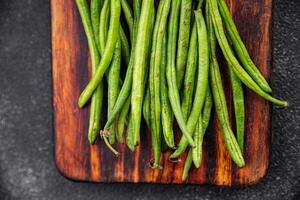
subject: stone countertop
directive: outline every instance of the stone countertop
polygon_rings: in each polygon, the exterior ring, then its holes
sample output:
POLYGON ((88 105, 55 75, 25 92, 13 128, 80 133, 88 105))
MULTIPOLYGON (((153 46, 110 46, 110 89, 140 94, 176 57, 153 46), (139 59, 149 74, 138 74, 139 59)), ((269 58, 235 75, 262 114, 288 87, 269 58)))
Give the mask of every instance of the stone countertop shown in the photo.
POLYGON ((290 100, 290 107, 283 110, 273 110, 272 129, 273 141, 270 167, 267 176, 259 183, 253 186, 244 187, 224 188, 213 186, 132 184, 96 184, 70 181, 61 176, 55 167, 53 156, 53 130, 51 98, 52 91, 51 74, 50 6, 49 0, 1 0, 0 5, 0 199, 44 200, 115 199, 170 199, 174 200, 195 199, 249 199, 283 200, 288 199, 300 199, 300 80, 300 0, 285 1, 279 0, 274 0, 274 24, 273 35, 274 39, 273 74, 273 80, 274 96, 290 100))

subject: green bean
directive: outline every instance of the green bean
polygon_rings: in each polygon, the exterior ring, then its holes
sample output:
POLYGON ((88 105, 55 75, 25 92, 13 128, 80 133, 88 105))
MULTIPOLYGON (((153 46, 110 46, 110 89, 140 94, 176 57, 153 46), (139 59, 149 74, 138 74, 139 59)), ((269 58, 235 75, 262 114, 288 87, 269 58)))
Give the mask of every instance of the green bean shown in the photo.
MULTIPOLYGON (((121 0, 122 11, 123 11, 125 18, 126 21, 129 29, 131 38, 133 37, 133 16, 131 8, 127 0, 121 0)), ((132 39, 131 40, 132 42, 132 39)))
POLYGON ((233 69, 229 69, 230 75, 231 85, 233 93, 233 99, 234 109, 235 115, 236 129, 237 140, 239 145, 242 152, 243 154, 244 146, 244 126, 245 120, 244 101, 244 96, 242 84, 241 82, 236 75, 232 70, 233 69))
POLYGON ((165 34, 164 39, 162 45, 162 58, 160 72, 160 90, 161 110, 161 120, 164 139, 164 140, 170 148, 174 148, 175 147, 175 143, 173 129, 173 115, 171 106, 168 97, 168 91, 166 78, 166 74, 167 54, 167 34, 165 34))
POLYGON ((172 3, 171 12, 169 20, 168 33, 168 44, 167 65, 166 70, 168 87, 169 99, 173 112, 180 128, 183 134, 188 140, 189 144, 194 147, 195 143, 192 138, 188 130, 182 115, 180 104, 180 100, 176 77, 176 66, 175 62, 176 58, 176 47, 178 31, 178 20, 180 8, 180 0, 173 0, 172 3))
POLYGON ((228 34, 231 40, 236 53, 240 61, 253 80, 257 83, 260 88, 266 92, 272 92, 272 90, 264 77, 254 63, 249 54, 239 34, 235 24, 233 20, 229 10, 224 0, 219 0, 218 2, 219 10, 228 34))
POLYGON ((150 61, 149 85, 150 91, 150 110, 151 124, 152 144, 154 152, 154 162, 153 167, 155 168, 159 166, 159 161, 161 150, 161 120, 160 118, 161 114, 160 91, 160 67, 162 59, 162 48, 163 40, 166 30, 168 16, 170 8, 171 0, 161 0, 159 4, 158 9, 156 20, 154 27, 152 42, 152 51, 150 61))
POLYGON ((135 151, 135 147, 134 138, 133 131, 132 116, 132 115, 130 111, 128 125, 126 135, 126 143, 128 147, 131 151, 135 151))
POLYGON ((102 0, 91 0, 90 6, 91 18, 92 25, 95 38, 95 40, 98 51, 100 50, 100 44, 98 34, 99 36, 99 32, 100 16, 101 9, 102 4, 102 0))
POLYGON ((188 53, 187 63, 183 88, 183 96, 182 103, 181 107, 183 115, 185 121, 187 121, 189 115, 192 107, 194 89, 195 87, 194 80, 195 82, 195 76, 197 68, 197 37, 196 22, 194 22, 190 39, 190 45, 188 53))
POLYGON ((99 31, 99 47, 100 45, 99 51, 101 56, 103 56, 105 49, 105 47, 107 39, 107 32, 109 24, 109 13, 110 11, 109 6, 110 6, 109 2, 110 2, 109 0, 105 0, 103 6, 103 7, 100 14, 99 31))
MULTIPOLYGON (((114 106, 119 93, 120 84, 119 83, 120 79, 121 59, 121 47, 120 36, 115 47, 112 62, 108 71, 108 111, 107 113, 108 117, 110 116, 114 106)), ((109 133, 110 131, 109 140, 111 144, 113 144, 115 140, 115 135, 119 136, 116 132, 116 125, 111 125, 109 133)), ((117 137, 118 142, 122 142, 122 137, 117 137)))
POLYGON ((257 84, 240 65, 230 48, 230 46, 226 38, 226 36, 223 28, 222 19, 219 12, 217 2, 216 0, 208 0, 209 3, 208 3, 211 9, 211 15, 217 39, 225 58, 229 65, 242 82, 249 88, 265 99, 275 104, 282 106, 286 106, 289 104, 285 101, 282 101, 274 98, 262 90, 257 84))
POLYGON ((132 91, 131 101, 132 121, 134 140, 135 145, 139 144, 140 138, 140 129, 141 117, 143 98, 144 94, 143 93, 143 87, 141 87, 145 78, 146 58, 147 50, 147 37, 148 39, 150 34, 151 28, 151 18, 152 16, 148 13, 152 13, 154 5, 154 0, 143 0, 140 19, 138 26, 138 29, 136 41, 136 47, 133 65, 132 91))
POLYGON ((143 107, 143 115, 146 123, 149 128, 151 127, 150 124, 150 120, 151 116, 149 115, 151 115, 150 110, 150 92, 149 88, 147 88, 146 93, 144 98, 143 107))
MULTIPOLYGON (((90 19, 90 15, 88 5, 86 1, 87 0, 76 0, 76 2, 82 21, 85 32, 87 37, 88 43, 89 48, 91 56, 92 74, 94 75, 95 72, 99 61, 99 57, 95 40, 95 37, 93 32, 92 23, 90 19)), ((103 91, 103 86, 101 83, 99 87, 98 86, 93 96, 91 101, 90 116, 89 123, 88 138, 90 143, 93 144, 97 136, 98 132, 100 128, 100 120, 102 107, 103 91)))
POLYGON ((202 112, 203 114, 203 124, 204 134, 207 129, 209 124, 210 119, 212 110, 213 102, 211 91, 208 85, 208 88, 205 101, 204 107, 202 112))
POLYGON ((196 126, 196 129, 194 133, 194 140, 196 143, 196 147, 192 149, 192 156, 193 162, 196 168, 199 168, 201 164, 202 156, 202 146, 204 133, 205 133, 203 128, 202 117, 202 111, 199 116, 198 122, 196 126))
POLYGON ((216 57, 215 53, 216 45, 216 40, 214 32, 214 27, 212 21, 213 21, 211 13, 213 12, 212 7, 210 0, 208 4, 210 10, 209 15, 209 22, 208 20, 209 28, 210 41, 211 53, 211 68, 210 72, 212 92, 216 110, 217 115, 219 120, 223 135, 225 144, 230 155, 234 162, 240 167, 245 166, 245 162, 242 155, 241 151, 234 135, 231 129, 230 124, 226 102, 226 100, 223 88, 222 83, 219 67, 216 57))
MULTIPOLYGON (((197 81, 193 103, 193 106, 189 117, 187 123, 188 130, 191 135, 193 134, 197 124, 199 116, 203 108, 204 103, 206 95, 208 82, 209 64, 209 51, 208 42, 207 31, 204 19, 201 10, 197 10, 195 13, 195 18, 196 22, 198 42, 198 74, 197 81)), ((175 152, 171 156, 171 158, 176 158, 182 154, 188 145, 185 137, 182 137, 180 141, 179 145, 175 152)))
MULTIPOLYGON (((208 86, 204 107, 202 113, 203 117, 202 122, 203 132, 205 135, 208 126, 211 115, 212 107, 213 102, 211 92, 209 87, 208 86)), ((191 167, 193 159, 192 156, 193 155, 192 153, 193 149, 189 149, 189 152, 187 157, 186 160, 183 172, 182 179, 184 182, 188 177, 188 173, 191 167)), ((200 151, 199 155, 202 155, 202 150, 201 148, 200 151)), ((201 157, 199 160, 200 160, 201 163, 201 157)), ((202 137, 203 138, 204 134, 202 137)))
POLYGON ((119 142, 123 143, 123 135, 124 129, 126 122, 126 118, 128 114, 130 109, 130 105, 131 103, 130 98, 128 98, 125 103, 119 115, 117 127, 118 130, 117 134, 117 138, 120 138, 119 142))
POLYGON ((132 85, 132 81, 133 73, 132 75, 133 67, 133 61, 134 61, 136 37, 140 15, 142 0, 135 0, 133 1, 134 11, 134 31, 133 44, 131 50, 131 54, 129 64, 126 73, 124 82, 113 110, 105 125, 104 130, 108 128, 114 120, 117 115, 121 110, 126 101, 130 95, 132 85))
POLYGON ((113 56, 113 51, 119 35, 120 21, 120 14, 121 10, 120 5, 120 0, 112 0, 111 3, 111 10, 110 23, 107 40, 104 53, 102 58, 96 71, 94 75, 79 97, 79 101, 78 103, 80 107, 83 107, 92 95, 94 91, 100 83, 102 79, 104 74, 109 66, 113 56))
POLYGON ((126 35, 123 29, 122 25, 120 25, 120 33, 121 47, 122 55, 124 59, 126 65, 128 66, 130 59, 130 46, 126 35))
POLYGON ((192 0, 181 0, 180 20, 178 40, 177 55, 176 61, 177 73, 177 82, 178 88, 181 88, 182 82, 184 77, 185 69, 187 63, 187 59, 189 46, 189 41, 191 25, 192 1, 193 2, 192 0))
POLYGON ((183 181, 187 180, 189 171, 191 167, 192 163, 192 149, 189 149, 188 155, 186 159, 186 161, 184 167, 183 173, 182 175, 182 179, 183 181))

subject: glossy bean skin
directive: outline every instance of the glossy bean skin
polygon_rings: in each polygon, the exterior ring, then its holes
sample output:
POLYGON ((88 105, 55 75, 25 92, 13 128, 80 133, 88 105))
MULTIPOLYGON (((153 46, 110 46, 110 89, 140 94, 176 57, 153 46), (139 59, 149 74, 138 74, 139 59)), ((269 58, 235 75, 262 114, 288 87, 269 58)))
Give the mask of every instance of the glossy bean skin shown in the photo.
POLYGON ((164 35, 162 50, 162 59, 160 69, 160 91, 161 111, 161 118, 162 130, 165 142, 170 148, 174 148, 175 146, 175 142, 173 128, 173 115, 171 106, 168 97, 168 92, 166 76, 167 55, 167 34, 164 35))
POLYGON ((135 145, 138 145, 140 141, 140 129, 142 109, 144 93, 143 83, 145 78, 147 51, 150 49, 147 49, 147 38, 149 38, 151 30, 151 22, 152 16, 151 14, 154 7, 154 0, 145 0, 142 2, 142 6, 140 20, 138 26, 137 36, 136 41, 135 53, 133 65, 133 73, 132 84, 131 101, 132 125, 135 145))
POLYGON ((137 32, 140 15, 142 0, 135 0, 133 1, 134 11, 134 31, 133 44, 131 50, 131 54, 130 59, 126 73, 124 82, 121 89, 117 100, 111 115, 107 120, 107 121, 105 125, 104 130, 108 128, 114 120, 117 115, 121 110, 130 95, 130 101, 131 99, 131 92, 133 72, 133 65, 135 53, 136 36, 137 32))
POLYGON ((107 42, 105 46, 105 50, 101 60, 98 66, 94 75, 80 95, 78 103, 80 107, 83 107, 90 98, 95 90, 102 80, 103 77, 107 69, 108 68, 113 56, 113 51, 119 35, 120 31, 119 32, 120 26, 120 15, 121 11, 120 0, 112 0, 111 3, 111 9, 110 24, 108 33, 107 38, 107 42))
POLYGON ((176 64, 177 70, 177 84, 179 89, 181 88, 182 82, 184 77, 187 60, 188 53, 189 47, 189 40, 190 36, 191 24, 192 6, 193 2, 192 0, 181 0, 180 20, 179 25, 179 29, 178 40, 176 64))
POLYGON ((133 16, 131 8, 127 0, 121 0, 122 11, 123 11, 125 19, 127 23, 129 30, 130 34, 130 38, 134 37, 133 36, 133 16))
POLYGON ((211 12, 211 16, 214 27, 215 33, 219 44, 225 58, 229 65, 242 82, 250 89, 265 99, 277 105, 282 106, 288 106, 288 103, 286 101, 282 101, 274 98, 262 90, 257 84, 240 65, 238 61, 235 57, 226 38, 225 32, 224 31, 222 19, 219 12, 217 0, 208 0, 208 2, 211 12))
MULTIPOLYGON (((194 133, 196 126, 198 122, 199 115, 200 115, 203 108, 204 103, 206 95, 208 83, 209 65, 209 53, 208 39, 207 30, 204 18, 200 9, 195 12, 195 17, 197 26, 198 48, 198 69, 197 80, 194 97, 192 109, 189 117, 187 123, 188 130, 192 136, 194 133)), ((188 144, 185 137, 182 137, 178 146, 176 150, 171 156, 171 158, 176 158, 182 154, 185 150, 187 148, 188 144)))
POLYGON ((221 76, 220 72, 219 67, 215 53, 216 49, 216 38, 213 24, 212 13, 212 8, 210 2, 208 4, 210 12, 209 13, 209 18, 208 22, 209 26, 210 44, 211 50, 211 70, 210 68, 211 86, 212 92, 217 115, 221 128, 223 132, 224 142, 229 153, 233 161, 240 167, 245 167, 245 162, 242 153, 232 130, 230 124, 226 102, 226 100, 222 84, 221 76))
MULTIPOLYGON (((119 38, 114 49, 114 53, 112 61, 110 67, 108 71, 108 109, 107 113, 108 117, 110 116, 118 96, 120 88, 120 80, 121 60, 121 45, 120 36, 119 38)), ((115 135, 116 137, 118 142, 121 143, 122 141, 122 135, 117 134, 116 125, 117 120, 115 120, 115 124, 111 125, 109 129, 110 134, 109 136, 109 140, 112 145, 115 141, 115 135)))
MULTIPOLYGON (((76 2, 82 21, 85 32, 87 37, 88 43, 89 48, 91 56, 92 74, 94 75, 95 72, 100 59, 96 44, 95 36, 93 32, 92 23, 90 19, 90 15, 88 5, 86 1, 87 0, 76 0, 76 2)), ((90 145, 94 143, 97 137, 98 133, 100 129, 100 121, 102 108, 103 92, 103 86, 104 85, 100 84, 93 95, 91 102, 90 115, 89 123, 88 138, 90 145)))
POLYGON ((98 35, 99 35, 100 16, 102 5, 103 4, 102 0, 91 0, 90 7, 90 12, 92 25, 95 38, 95 40, 98 51, 100 50, 100 44, 98 35))
POLYGON ((234 111, 235 115, 236 129, 236 134, 238 143, 243 154, 244 148, 244 131, 245 115, 244 94, 242 84, 241 82, 232 69, 229 69, 230 78, 232 91, 233 91, 233 96, 232 94, 233 99, 234 111))
POLYGON ((166 74, 168 86, 168 94, 170 103, 174 114, 178 124, 183 134, 187 139, 190 145, 194 147, 195 143, 192 138, 190 133, 188 130, 184 120, 183 117, 180 104, 180 100, 176 77, 176 48, 177 44, 178 26, 178 22, 180 7, 180 1, 178 0, 174 0, 172 1, 171 12, 169 18, 168 32, 167 55, 167 61, 166 74))
POLYGON ((219 10, 222 18, 223 19, 223 23, 226 28, 226 32, 227 32, 232 42, 232 46, 233 46, 238 57, 241 63, 245 69, 260 88, 266 92, 272 92, 272 90, 268 83, 264 77, 254 63, 249 54, 239 34, 235 24, 233 20, 229 10, 224 0, 219 0, 218 3, 219 10))

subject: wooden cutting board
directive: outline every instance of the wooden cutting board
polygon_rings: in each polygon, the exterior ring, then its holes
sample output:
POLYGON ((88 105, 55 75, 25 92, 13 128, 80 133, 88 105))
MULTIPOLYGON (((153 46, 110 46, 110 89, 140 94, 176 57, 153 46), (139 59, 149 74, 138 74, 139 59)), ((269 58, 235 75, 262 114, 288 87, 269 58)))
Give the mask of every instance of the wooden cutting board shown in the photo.
MULTIPOLYGON (((89 56, 86 38, 74 0, 51 0, 52 44, 53 100, 55 136, 55 159, 58 170, 66 177, 74 180, 98 182, 123 182, 146 183, 206 184, 225 185, 247 185, 257 183, 266 173, 269 165, 270 145, 270 107, 268 103, 252 92, 246 89, 245 154, 246 167, 240 170, 231 160, 225 148, 220 129, 215 114, 211 122, 210 128, 205 137, 203 159, 201 168, 197 170, 193 168, 190 173, 189 179, 185 182, 181 182, 181 177, 186 155, 182 156, 179 162, 175 163, 167 160, 171 152, 164 152, 161 158, 162 170, 152 170, 147 166, 151 158, 151 139, 149 131, 144 124, 142 125, 141 144, 134 153, 130 152, 123 143, 116 146, 121 154, 116 159, 101 141, 92 146, 88 144, 87 136, 89 113, 89 106, 79 110, 77 103, 79 95, 88 81, 88 74, 89 56)), ((240 33, 254 61, 269 81, 271 71, 271 34, 272 0, 227 0, 240 33)), ((231 96, 229 84, 224 84, 228 101, 229 109, 232 113, 232 104, 229 100, 231 96)), ((228 82, 226 66, 221 63, 221 69, 224 76, 224 81, 228 82)))

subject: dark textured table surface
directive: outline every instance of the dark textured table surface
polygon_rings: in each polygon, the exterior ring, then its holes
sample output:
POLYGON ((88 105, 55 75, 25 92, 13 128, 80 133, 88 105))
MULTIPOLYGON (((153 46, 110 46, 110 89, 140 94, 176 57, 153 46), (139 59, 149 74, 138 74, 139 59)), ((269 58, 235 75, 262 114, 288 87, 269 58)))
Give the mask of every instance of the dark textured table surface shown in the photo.
POLYGON ((53 131, 51 97, 52 90, 51 81, 51 63, 50 18, 49 0, 0 0, 0 199, 10 199, 63 200, 70 199, 74 200, 85 199, 179 199, 268 199, 272 200, 295 199, 300 199, 300 44, 300 0, 274 0, 274 25, 273 34, 274 38, 273 75, 273 81, 274 95, 290 100, 290 107, 283 110, 273 110, 272 128, 273 140, 271 162, 267 176, 257 185, 239 188, 221 188, 213 186, 169 185, 133 184, 97 184, 73 182, 62 177, 56 169, 53 158, 53 131))

